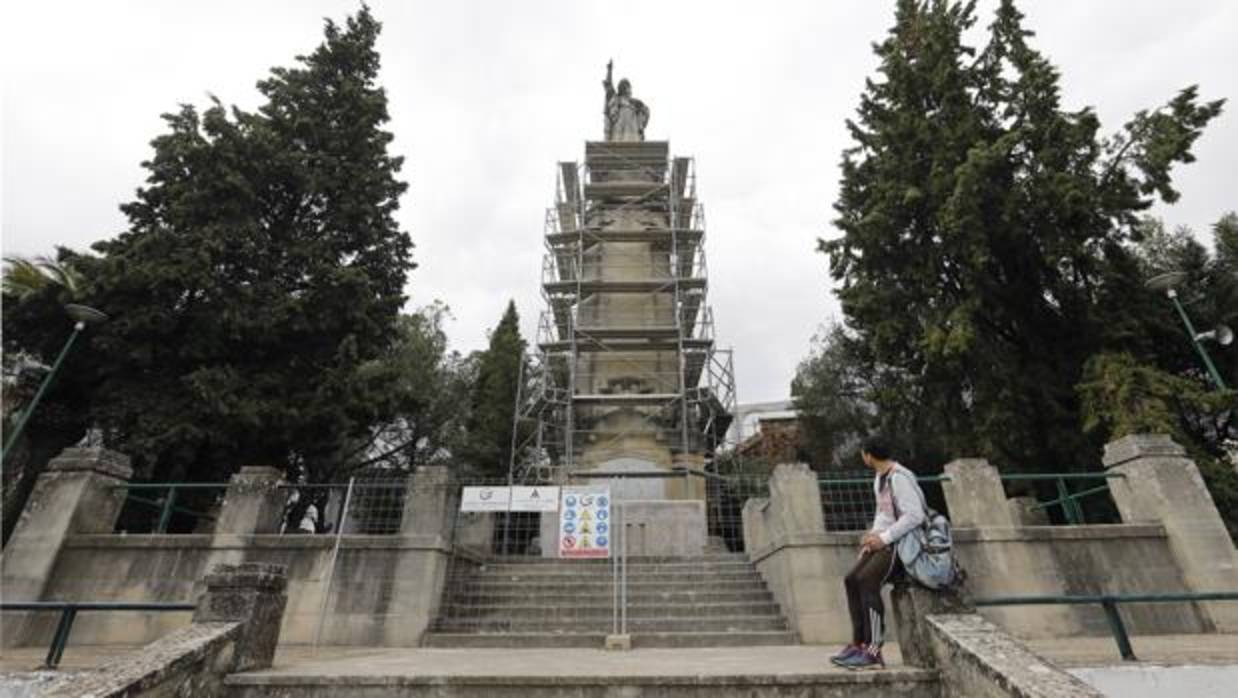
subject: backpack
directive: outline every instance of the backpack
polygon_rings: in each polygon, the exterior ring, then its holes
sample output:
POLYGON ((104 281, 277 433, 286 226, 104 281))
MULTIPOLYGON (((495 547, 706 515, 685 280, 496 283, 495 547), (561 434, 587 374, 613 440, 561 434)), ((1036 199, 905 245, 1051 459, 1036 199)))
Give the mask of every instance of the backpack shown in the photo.
MULTIPOLYGON (((952 552, 952 534, 950 521, 944 515, 930 508, 920 487, 913 479, 925 512, 924 522, 895 542, 896 551, 909 577, 929 589, 939 590, 961 585, 966 575, 952 552)), ((891 491, 891 501, 894 505, 895 520, 900 516, 895 499, 891 491)))

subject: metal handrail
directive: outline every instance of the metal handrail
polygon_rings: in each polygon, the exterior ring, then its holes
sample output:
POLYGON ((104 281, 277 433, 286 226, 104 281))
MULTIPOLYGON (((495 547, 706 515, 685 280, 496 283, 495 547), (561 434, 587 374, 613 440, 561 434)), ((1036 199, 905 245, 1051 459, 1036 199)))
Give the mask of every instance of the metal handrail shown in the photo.
MULTIPOLYGON (((829 484, 870 484, 874 481, 872 477, 849 477, 845 478, 818 478, 818 484, 828 483, 829 484)), ((951 476, 947 475, 930 475, 928 476, 916 476, 917 482, 938 482, 951 481, 951 476)))
POLYGON ((198 519, 215 520, 213 515, 175 505, 178 490, 228 490, 228 483, 127 483, 110 486, 114 490, 124 490, 128 492, 126 499, 160 508, 160 515, 153 534, 165 534, 173 512, 188 514, 198 519), (161 500, 132 495, 132 490, 167 490, 167 496, 161 500))
POLYGON ((1228 592, 1184 592, 1128 594, 1052 595, 1035 595, 1011 597, 995 597, 972 600, 976 607, 1024 605, 1065 605, 1098 604, 1102 606, 1112 634, 1124 661, 1138 661, 1131 644, 1129 635, 1116 606, 1122 603, 1151 603, 1217 601, 1238 601, 1238 591, 1228 592))
POLYGON ((1067 524, 1080 525, 1086 523, 1083 510, 1078 501, 1084 497, 1109 491, 1108 483, 1071 493, 1065 484, 1069 480, 1098 480, 1121 479, 1126 477, 1125 473, 1109 472, 1097 473, 1023 473, 999 474, 1001 481, 1054 481, 1058 497, 1049 501, 1039 502, 1031 508, 1041 510, 1054 506, 1060 506, 1067 524))
POLYGON ((45 661, 45 668, 56 668, 59 664, 78 611, 194 611, 197 604, 187 603, 96 602, 33 601, 31 602, 0 602, 0 611, 39 611, 60 610, 61 615, 52 639, 45 661))

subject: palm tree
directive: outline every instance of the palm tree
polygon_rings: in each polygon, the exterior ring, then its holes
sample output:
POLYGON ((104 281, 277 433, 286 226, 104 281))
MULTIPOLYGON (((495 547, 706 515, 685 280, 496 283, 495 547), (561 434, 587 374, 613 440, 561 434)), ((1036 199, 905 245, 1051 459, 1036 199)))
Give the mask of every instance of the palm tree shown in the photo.
POLYGON ((74 298, 79 294, 82 283, 82 275, 68 262, 59 262, 47 256, 38 256, 31 259, 19 257, 3 257, 4 267, 0 281, 0 287, 5 295, 10 295, 20 299, 24 299, 51 286, 60 286, 69 298, 74 298))

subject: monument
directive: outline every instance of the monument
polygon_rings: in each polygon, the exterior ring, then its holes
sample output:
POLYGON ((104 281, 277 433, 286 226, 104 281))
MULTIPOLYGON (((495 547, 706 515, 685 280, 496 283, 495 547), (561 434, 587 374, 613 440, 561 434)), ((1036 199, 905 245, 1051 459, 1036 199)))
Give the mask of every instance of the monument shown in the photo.
POLYGON ((734 387, 731 353, 715 348, 712 313, 707 301, 704 217, 696 192, 692 159, 670 155, 669 142, 644 139, 651 110, 634 96, 627 78, 613 84, 613 64, 606 65, 603 140, 586 142, 584 162, 559 162, 556 202, 547 215, 542 286, 545 307, 539 323, 536 366, 521 397, 519 461, 513 464, 513 480, 559 484, 609 484, 631 522, 639 518, 655 529, 686 535, 691 540, 664 552, 696 553, 704 543, 705 475, 733 417, 734 387))

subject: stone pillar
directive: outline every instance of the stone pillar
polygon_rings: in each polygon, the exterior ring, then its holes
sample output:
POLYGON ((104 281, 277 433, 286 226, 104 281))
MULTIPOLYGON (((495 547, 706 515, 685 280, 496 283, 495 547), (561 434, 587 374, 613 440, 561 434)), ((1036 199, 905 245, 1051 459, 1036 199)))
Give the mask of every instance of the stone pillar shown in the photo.
POLYGON ((449 503, 449 472, 445 466, 423 466, 416 467, 404 505, 401 533, 405 535, 440 536, 445 540, 449 537, 448 522, 452 519, 449 503))
POLYGON ((932 646, 932 633, 927 620, 928 615, 974 613, 975 609, 963 595, 953 589, 937 591, 927 589, 910 582, 904 581, 894 585, 891 594, 891 604, 894 623, 897 632, 900 653, 904 664, 915 667, 933 669, 939 668, 932 646))
MULTIPOLYGON (((111 533, 125 501, 125 491, 115 487, 127 483, 132 475, 128 456, 101 448, 66 448, 49 463, 37 480, 19 520, 0 559, 0 587, 6 601, 41 601, 65 539, 75 533, 111 533)), ((3 625, 2 646, 23 645, 38 619, 26 614, 8 614, 3 625)))
MULTIPOLYGON (((49 462, 45 471, 39 476, 0 561, 0 586, 7 601, 40 601, 65 538, 71 534, 112 533, 127 492, 116 487, 128 482, 132 474, 127 456, 100 448, 69 448, 49 462)), ((11 634, 10 629, 23 624, 11 622, 4 623, 6 640, 11 634)))
POLYGON ((251 535, 279 533, 288 492, 280 487, 283 483, 283 473, 277 468, 266 466, 243 466, 240 471, 232 476, 215 527, 215 534, 251 535))
POLYGON ((1017 525, 1008 506, 1003 486, 998 471, 984 459, 958 459, 946 465, 943 472, 950 478, 942 482, 943 490, 947 503, 949 517, 954 527, 975 527, 979 528, 1012 527, 1017 525))
POLYGON ((272 664, 278 642, 282 618, 287 600, 286 589, 287 578, 285 566, 261 563, 247 563, 236 565, 216 565, 203 581, 205 592, 199 597, 192 623, 237 622, 242 624, 230 661, 229 673, 269 668, 272 664))
POLYGON ((288 492, 278 486, 284 482, 282 472, 276 468, 264 466, 243 466, 240 471, 231 477, 214 529, 211 552, 207 568, 212 569, 218 565, 236 565, 245 560, 245 541, 243 537, 256 534, 275 534, 279 532, 288 492))
POLYGON ((1046 509, 1038 506, 1038 500, 1031 496, 1010 497, 1008 503, 1013 521, 1018 526, 1046 526, 1050 524, 1046 509))
POLYGON ((825 526, 819 486, 816 473, 803 463, 776 465, 769 483, 770 501, 776 515, 772 536, 785 535, 824 534, 825 526))
MULTIPOLYGON (((452 496, 449 472, 445 466, 418 466, 409 484, 404 506, 401 531, 403 543, 397 555, 385 620, 381 625, 382 643, 387 646, 418 647, 426 629, 437 614, 444 591, 454 535, 451 526, 454 519, 453 509, 459 505, 452 496)), ((480 520, 486 533, 485 552, 489 553, 495 516, 486 514, 480 520)))
MULTIPOLYGON (((1238 556, 1226 528, 1194 462, 1187 457, 1183 448, 1165 434, 1128 435, 1107 444, 1104 453, 1104 464, 1110 472, 1122 474, 1124 478, 1110 480, 1110 491, 1125 523, 1156 522, 1165 526, 1171 548, 1187 586, 1193 591, 1230 591, 1238 577, 1238 556)), ((1211 618, 1219 632, 1238 632, 1238 604, 1220 602, 1198 604, 1211 618)))
POLYGON ((776 467, 770 481, 769 501, 751 500, 744 507, 745 548, 802 642, 809 644, 835 642, 841 634, 837 620, 848 617, 842 581, 848 564, 855 561, 855 548, 849 545, 844 548, 828 545, 816 474, 804 464, 781 464, 776 467))

